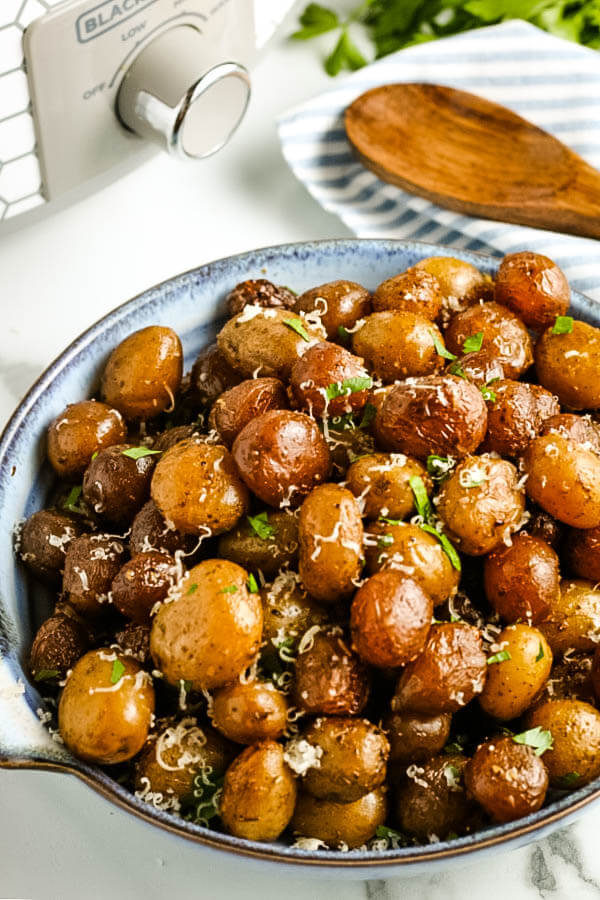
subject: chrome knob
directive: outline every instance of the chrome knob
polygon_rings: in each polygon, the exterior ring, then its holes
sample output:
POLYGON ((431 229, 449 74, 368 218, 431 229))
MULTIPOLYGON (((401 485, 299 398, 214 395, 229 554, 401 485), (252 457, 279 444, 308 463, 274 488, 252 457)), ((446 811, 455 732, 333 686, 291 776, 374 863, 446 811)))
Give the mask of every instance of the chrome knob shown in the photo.
POLYGON ((193 26, 181 25, 162 33, 140 52, 124 76, 117 97, 117 113, 123 124, 143 138, 153 141, 170 153, 182 158, 194 159, 207 157, 224 146, 242 121, 250 98, 250 80, 246 68, 234 62, 223 62, 204 71, 202 67, 203 46, 201 34, 193 26))

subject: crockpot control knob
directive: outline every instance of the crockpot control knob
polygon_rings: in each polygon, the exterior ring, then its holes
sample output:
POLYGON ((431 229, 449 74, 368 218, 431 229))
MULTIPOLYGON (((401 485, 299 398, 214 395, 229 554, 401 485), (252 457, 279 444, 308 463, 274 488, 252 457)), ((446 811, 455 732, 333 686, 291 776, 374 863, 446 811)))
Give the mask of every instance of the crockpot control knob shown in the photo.
POLYGON ((234 62, 224 62, 206 70, 202 70, 203 38, 195 28, 185 25, 172 28, 154 39, 137 56, 123 78, 117 97, 117 113, 124 125, 139 135, 156 143, 169 152, 183 158, 203 158, 215 152, 225 145, 242 120, 250 98, 249 75, 244 67, 234 62))

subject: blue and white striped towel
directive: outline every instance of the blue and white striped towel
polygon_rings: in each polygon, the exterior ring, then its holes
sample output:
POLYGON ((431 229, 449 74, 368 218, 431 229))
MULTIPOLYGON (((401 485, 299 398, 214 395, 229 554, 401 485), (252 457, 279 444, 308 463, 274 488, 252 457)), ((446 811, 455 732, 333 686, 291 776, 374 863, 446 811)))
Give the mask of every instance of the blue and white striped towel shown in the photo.
POLYGON ((343 109, 361 93, 380 84, 411 81, 439 83, 471 91, 508 107, 556 136, 600 170, 600 53, 562 40, 521 21, 514 21, 405 49, 347 77, 328 92, 281 116, 278 125, 283 154, 295 175, 325 209, 338 215, 357 236, 422 240, 499 255, 528 248, 550 256, 562 266, 573 287, 600 300, 600 242, 474 218, 443 209, 381 181, 354 159, 343 128, 343 109))

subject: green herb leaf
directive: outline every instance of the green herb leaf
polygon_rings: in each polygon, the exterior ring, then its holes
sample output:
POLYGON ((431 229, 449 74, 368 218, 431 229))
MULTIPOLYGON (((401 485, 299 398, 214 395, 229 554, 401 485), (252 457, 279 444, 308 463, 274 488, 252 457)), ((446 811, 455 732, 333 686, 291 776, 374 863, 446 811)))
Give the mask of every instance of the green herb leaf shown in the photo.
POLYGON ((532 747, 537 755, 540 756, 547 750, 552 749, 553 745, 553 739, 550 731, 542 729, 540 725, 521 733, 512 736, 513 740, 517 743, 526 745, 532 747))
POLYGON ((467 379, 467 376, 461 364, 457 361, 450 366, 448 370, 449 374, 451 374, 464 379, 467 379))
POLYGON ((427 457, 426 466, 428 473, 433 480, 440 482, 446 479, 456 464, 456 460, 451 457, 444 457, 433 454, 427 457))
POLYGON ((220 594, 227 593, 227 594, 231 594, 237 592, 238 588, 238 586, 233 584, 231 585, 226 586, 217 592, 220 594))
POLYGON ((373 379, 369 376, 358 376, 346 379, 340 383, 333 383, 327 386, 326 391, 326 396, 328 400, 343 396, 347 396, 353 393, 360 392, 364 390, 369 390, 373 385, 373 379))
POLYGON ((192 686, 193 682, 189 680, 181 680, 180 683, 187 695, 187 693, 189 693, 192 688, 192 686))
POLYGON ((561 785, 567 788, 572 786, 579 780, 581 776, 578 772, 573 771, 565 775, 560 779, 561 785))
POLYGON ((69 511, 79 513, 81 512, 81 508, 77 505, 82 493, 82 486, 75 486, 70 491, 67 497, 63 503, 63 508, 69 511))
POLYGON ((92 454, 91 459, 91 461, 95 460, 97 458, 99 451, 97 450, 92 454))
POLYGON ((358 48, 351 39, 346 28, 344 28, 337 43, 332 52, 326 59, 324 64, 325 70, 329 75, 333 77, 338 74, 343 69, 354 71, 361 68, 368 63, 358 48))
POLYGON ((461 754, 464 752, 464 748, 462 744, 457 740, 444 746, 443 752, 448 755, 461 754))
POLYGON ((263 512, 255 516, 247 516, 247 519, 252 529, 261 540, 268 540, 273 538, 275 534, 275 528, 268 523, 268 516, 267 512, 263 512))
POLYGON ((542 644, 540 640, 539 644, 539 648, 538 653, 536 657, 535 662, 537 662, 543 659, 545 654, 544 653, 544 649, 542 644))
POLYGON ((480 331, 468 337, 467 337, 463 343, 463 352, 465 353, 476 352, 480 350, 482 346, 483 340, 483 331, 480 331))
POLYGON ((198 588, 198 584, 196 583, 192 583, 194 584, 191 584, 186 592, 187 595, 190 595, 194 593, 198 588))
POLYGON ((439 356, 445 359, 454 361, 457 360, 457 356, 448 351, 438 336, 431 330, 431 334, 436 352, 439 356))
POLYGON ((120 680, 122 676, 125 671, 125 667, 119 659, 115 659, 113 662, 110 679, 111 684, 116 684, 120 680))
POLYGON ((394 539, 392 535, 387 533, 382 535, 378 538, 377 545, 380 549, 391 545, 394 543, 394 539))
POLYGON ((377 409, 375 405, 369 402, 365 406, 363 411, 363 415, 360 423, 358 427, 361 429, 366 429, 370 427, 375 418, 377 413, 377 409))
POLYGON ((573 331, 573 318, 569 316, 558 316, 550 332, 555 335, 568 334, 573 331))
POLYGON ((344 343, 348 343, 350 337, 350 333, 343 325, 338 325, 337 332, 338 336, 344 343))
POLYGON ((379 516, 379 521, 395 526, 400 525, 402 524, 402 520, 389 518, 387 517, 379 516))
POLYGON ((395 848, 399 846, 406 846, 409 842, 406 836, 400 832, 387 826, 379 825, 376 829, 375 834, 376 838, 387 840, 392 847, 395 848))
POLYGON ((502 650, 487 659, 487 664, 489 665, 503 662, 512 659, 510 652, 507 650, 502 650))
POLYGON ((454 569, 460 572, 462 569, 460 557, 456 550, 446 535, 440 532, 433 526, 425 523, 420 525, 421 529, 435 537, 441 544, 444 551, 448 557, 454 569))
POLYGON ((486 402, 496 403, 497 398, 496 393, 489 388, 487 384, 480 387, 481 394, 486 402))
POLYGON ((415 501, 415 506, 418 514, 423 518, 425 522, 429 521, 433 514, 433 510, 422 478, 419 476, 412 476, 409 480, 409 485, 413 493, 415 501))
POLYGON ((284 324, 293 330, 301 337, 306 341, 310 342, 311 338, 307 331, 302 322, 299 318, 284 319, 284 324))
POLYGON ((299 21, 303 28, 293 33, 291 37, 297 40, 306 40, 337 28, 340 24, 338 15, 334 11, 316 3, 310 3, 306 8, 300 17, 299 21))
POLYGON ((35 674, 34 679, 37 682, 51 680, 59 676, 60 672, 59 670, 41 669, 35 674))
POLYGON ((250 593, 259 593, 259 587, 254 574, 250 573, 247 584, 248 589, 250 593))
POLYGON ((201 772, 194 779, 191 799, 192 809, 184 815, 187 820, 206 827, 219 815, 219 803, 224 781, 224 775, 212 773, 209 776, 201 772))
POLYGON ((122 455, 130 458, 136 460, 148 456, 163 453, 159 450, 154 450, 147 447, 140 446, 127 449, 122 451, 122 455))

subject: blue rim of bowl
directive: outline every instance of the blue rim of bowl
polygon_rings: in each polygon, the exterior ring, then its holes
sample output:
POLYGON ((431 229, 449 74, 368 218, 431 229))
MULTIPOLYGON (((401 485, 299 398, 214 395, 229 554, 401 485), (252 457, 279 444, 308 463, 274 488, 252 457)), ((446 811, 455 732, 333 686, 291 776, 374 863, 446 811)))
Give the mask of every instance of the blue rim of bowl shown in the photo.
MULTIPOLYGON (((184 820, 179 817, 151 806, 117 783, 103 770, 72 757, 62 760, 35 757, 35 747, 30 754, 14 758, 0 757, 0 768, 45 770, 76 775, 100 795, 141 819, 174 834, 219 851, 262 860, 310 867, 343 868, 370 868, 419 865, 428 862, 457 858, 503 844, 513 844, 557 825, 564 819, 570 819, 600 797, 600 778, 552 802, 537 812, 513 822, 488 827, 466 836, 424 845, 378 851, 368 850, 310 850, 237 838, 184 820)), ((259 262, 266 266, 271 259, 295 255, 299 250, 306 254, 316 251, 334 251, 347 245, 365 248, 369 245, 392 252, 406 246, 427 249, 426 255, 452 255, 486 269, 495 261, 492 255, 421 242, 384 239, 342 238, 344 239, 292 243, 270 246, 229 256, 187 271, 147 289, 120 305, 98 320, 73 341, 44 371, 34 383, 10 418, 0 437, 0 478, 6 478, 10 468, 9 449, 14 438, 26 422, 27 415, 55 377, 92 343, 97 335, 151 300, 167 285, 176 285, 191 277, 210 278, 215 271, 229 267, 233 261, 255 269, 259 262)), ((598 304, 583 295, 577 294, 592 317, 598 318, 598 304)))

